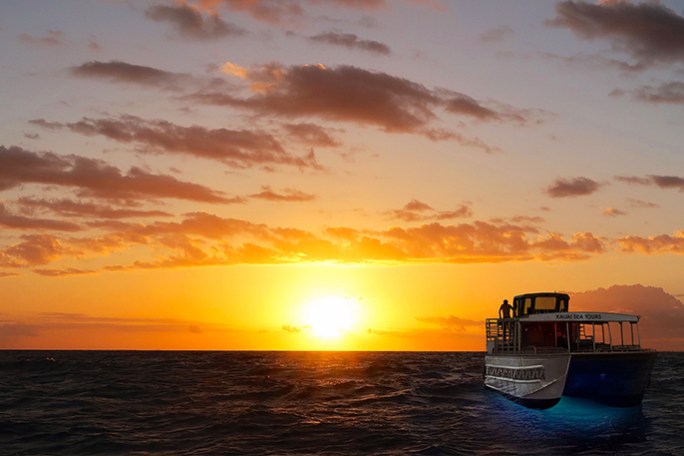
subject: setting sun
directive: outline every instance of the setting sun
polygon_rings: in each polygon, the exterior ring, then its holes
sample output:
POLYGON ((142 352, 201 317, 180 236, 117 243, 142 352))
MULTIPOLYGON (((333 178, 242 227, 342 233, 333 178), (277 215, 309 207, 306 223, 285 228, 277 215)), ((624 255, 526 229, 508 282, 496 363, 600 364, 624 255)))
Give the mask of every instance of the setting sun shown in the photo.
POLYGON ((346 332, 352 331, 359 322, 359 304, 357 300, 349 297, 335 296, 325 296, 313 299, 306 305, 304 319, 306 327, 310 328, 313 335, 320 338, 327 339, 336 339, 342 336, 346 332))

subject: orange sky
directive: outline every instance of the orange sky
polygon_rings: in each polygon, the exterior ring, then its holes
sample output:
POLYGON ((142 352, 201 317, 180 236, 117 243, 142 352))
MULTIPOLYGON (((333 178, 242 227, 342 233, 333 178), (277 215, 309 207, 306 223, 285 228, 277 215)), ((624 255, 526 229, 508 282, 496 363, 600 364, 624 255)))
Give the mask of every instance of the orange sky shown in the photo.
POLYGON ((684 350, 684 185, 681 117, 684 104, 684 38, 684 1, 640 2, 520 2, 284 0, 153 0, 136 2, 63 0, 34 4, 7 2, 0 4, 0 100, 0 348, 483 350, 483 318, 494 316, 501 300, 527 291, 569 291, 582 308, 631 311, 644 316, 644 344, 661 349, 684 350))

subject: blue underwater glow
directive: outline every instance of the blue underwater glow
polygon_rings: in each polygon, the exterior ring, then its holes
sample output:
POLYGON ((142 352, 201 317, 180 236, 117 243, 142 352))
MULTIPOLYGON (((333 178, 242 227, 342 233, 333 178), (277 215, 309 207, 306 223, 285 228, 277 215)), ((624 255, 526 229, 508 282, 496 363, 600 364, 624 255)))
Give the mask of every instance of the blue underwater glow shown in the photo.
POLYGON ((623 408, 607 406, 588 400, 563 396, 558 404, 547 410, 531 409, 510 401, 498 394, 491 392, 494 417, 501 427, 505 427, 512 440, 518 443, 530 439, 530 445, 534 445, 533 441, 542 442, 554 441, 560 447, 568 446, 594 448, 608 443, 612 438, 619 439, 623 444, 626 436, 633 442, 638 442, 644 439, 649 426, 649 419, 645 416, 641 405, 623 408))

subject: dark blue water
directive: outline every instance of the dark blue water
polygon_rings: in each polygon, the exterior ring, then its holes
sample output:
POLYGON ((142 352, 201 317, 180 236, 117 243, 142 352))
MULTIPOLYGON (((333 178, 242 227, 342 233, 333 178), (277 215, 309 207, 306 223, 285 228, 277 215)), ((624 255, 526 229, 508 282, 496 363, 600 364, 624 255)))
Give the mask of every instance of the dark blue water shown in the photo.
POLYGON ((309 454, 542 455, 557 454, 684 455, 684 353, 659 353, 651 385, 641 407, 614 409, 576 400, 563 400, 555 407, 547 411, 527 410, 482 387, 483 353, 259 352, 72 352, 0 351, 0 455, 264 455, 309 454))

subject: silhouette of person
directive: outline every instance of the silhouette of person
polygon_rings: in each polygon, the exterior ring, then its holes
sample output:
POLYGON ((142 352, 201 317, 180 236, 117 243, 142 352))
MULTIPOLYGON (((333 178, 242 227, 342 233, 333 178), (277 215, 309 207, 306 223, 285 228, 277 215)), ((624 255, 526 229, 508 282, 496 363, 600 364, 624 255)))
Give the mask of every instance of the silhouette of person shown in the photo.
POLYGON ((508 302, 508 300, 504 299, 499 309, 499 318, 511 318, 511 312, 513 308, 508 302))

